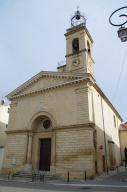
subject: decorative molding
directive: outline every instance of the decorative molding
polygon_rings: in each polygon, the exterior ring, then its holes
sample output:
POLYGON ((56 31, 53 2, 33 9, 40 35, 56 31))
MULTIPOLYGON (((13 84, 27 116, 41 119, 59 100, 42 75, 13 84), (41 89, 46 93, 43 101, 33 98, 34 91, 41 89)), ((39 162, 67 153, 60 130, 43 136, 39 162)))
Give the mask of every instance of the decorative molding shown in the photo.
POLYGON ((87 91, 88 93, 88 86, 87 85, 82 87, 81 87, 77 89, 75 89, 75 93, 77 94, 86 92, 87 91))
POLYGON ((65 56, 66 57, 68 57, 72 56, 77 55, 87 50, 85 49, 87 48, 81 50, 77 53, 72 53, 65 56))
POLYGON ((26 134, 30 132, 29 130, 9 130, 5 131, 6 133, 7 134, 13 134, 22 133, 26 133, 26 134))
POLYGON ((80 124, 70 125, 64 126, 58 125, 60 126, 53 127, 53 130, 68 129, 71 128, 73 129, 74 128, 78 129, 76 128, 81 128, 85 129, 83 128, 90 130, 88 129, 94 130, 95 128, 95 124, 91 122, 91 123, 80 124))
POLYGON ((74 33, 82 30, 83 32, 87 32, 86 33, 90 39, 93 44, 93 40, 86 26, 81 26, 79 27, 74 27, 67 29, 67 33, 65 34, 64 34, 66 38, 70 35, 74 33))
POLYGON ((36 82, 41 78, 46 77, 58 78, 71 79, 77 79, 82 78, 84 74, 80 73, 78 74, 74 74, 67 72, 53 72, 47 71, 49 72, 42 71, 41 72, 34 76, 30 79, 17 88, 6 96, 9 99, 19 93, 27 88, 36 82))
POLYGON ((13 101, 12 103, 11 101, 10 107, 16 107, 18 103, 17 101, 13 101))
MULTIPOLYGON (((27 126, 28 130, 32 131, 30 130, 32 130, 32 125, 33 123, 38 117, 43 116, 48 117, 46 118, 50 119, 51 123, 52 121, 52 125, 54 128, 57 124, 56 125, 56 121, 52 115, 53 114, 51 114, 47 111, 35 111, 37 112, 33 111, 35 112, 31 115, 31 119, 29 121, 27 126)), ((35 130, 34 128, 33 130, 35 130)))
POLYGON ((72 85, 82 83, 80 82, 90 81, 94 82, 95 81, 91 75, 92 74, 87 74, 85 75, 86 77, 78 79, 79 80, 68 81, 70 82, 62 83, 57 85, 42 89, 34 91, 32 91, 28 93, 17 95, 12 96, 10 99, 11 100, 22 97, 29 96, 41 93, 45 93, 45 92, 59 88, 66 87, 72 85))
POLYGON ((107 97, 96 83, 94 83, 93 86, 100 95, 108 104, 114 112, 119 118, 123 123, 123 119, 122 118, 115 108, 107 97))
POLYGON ((47 132, 51 132, 56 130, 67 129, 72 128, 70 129, 77 128, 75 129, 80 128, 81 128, 85 129, 83 128, 90 130, 88 129, 94 130, 95 128, 95 124, 91 122, 89 123, 82 124, 78 124, 63 126, 59 125, 51 128, 51 129, 45 131, 43 130, 37 130, 39 129, 35 130, 27 130, 29 129, 23 130, 9 130, 5 132, 8 134, 17 134, 21 133, 20 134, 24 133, 30 135, 28 136, 33 136, 34 133, 47 132))
POLYGON ((48 133, 53 131, 53 129, 51 128, 46 129, 42 128, 43 129, 36 129, 32 130, 33 135, 35 133, 43 133, 41 132, 45 133, 48 133))

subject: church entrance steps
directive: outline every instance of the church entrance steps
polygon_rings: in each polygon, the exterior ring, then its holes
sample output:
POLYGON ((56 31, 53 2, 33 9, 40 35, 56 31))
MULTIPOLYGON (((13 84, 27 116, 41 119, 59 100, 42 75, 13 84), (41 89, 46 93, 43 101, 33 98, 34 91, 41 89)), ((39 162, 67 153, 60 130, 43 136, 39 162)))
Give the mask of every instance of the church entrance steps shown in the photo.
POLYGON ((0 179, 7 180, 14 180, 19 181, 17 180, 22 181, 34 182, 38 181, 42 182, 46 181, 55 180, 61 179, 60 177, 56 175, 51 173, 52 172, 42 171, 33 171, 29 172, 23 171, 18 172, 13 174, 0 174, 0 179))

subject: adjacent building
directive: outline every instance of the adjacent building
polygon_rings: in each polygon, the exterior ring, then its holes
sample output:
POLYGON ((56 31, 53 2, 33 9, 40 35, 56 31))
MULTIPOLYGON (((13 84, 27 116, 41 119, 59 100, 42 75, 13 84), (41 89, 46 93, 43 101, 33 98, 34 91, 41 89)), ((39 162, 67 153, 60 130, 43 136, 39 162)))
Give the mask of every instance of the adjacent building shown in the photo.
POLYGON ((126 123, 122 123, 119 131, 120 139, 121 153, 122 162, 126 161, 125 160, 125 148, 127 148, 127 121, 126 123))
POLYGON ((84 178, 84 171, 87 171, 87 177, 92 178, 96 175, 120 165, 121 161, 119 135, 119 129, 120 125, 123 120, 117 111, 98 85, 97 85, 94 72, 94 63, 92 51, 93 40, 86 26, 85 19, 78 10, 72 19, 71 28, 67 29, 65 34, 66 42, 66 62, 64 66, 59 66, 57 72, 47 71, 42 71, 10 93, 6 96, 11 102, 9 124, 7 132, 7 141, 4 168, 5 169, 11 168, 13 163, 15 163, 15 170, 36 170, 47 171, 66 177, 69 170, 71 178, 84 178))
POLYGON ((10 105, 6 105, 4 101, 5 100, 1 100, 0 107, 0 172, 3 166, 4 154, 6 142, 6 132, 8 124, 9 112, 8 114, 9 106, 10 105))

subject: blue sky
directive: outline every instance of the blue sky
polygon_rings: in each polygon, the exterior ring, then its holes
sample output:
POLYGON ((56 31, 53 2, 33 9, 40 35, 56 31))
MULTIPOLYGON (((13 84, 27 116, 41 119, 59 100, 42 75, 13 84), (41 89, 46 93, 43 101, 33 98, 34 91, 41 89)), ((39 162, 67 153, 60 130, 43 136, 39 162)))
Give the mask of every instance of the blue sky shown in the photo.
MULTIPOLYGON (((66 32, 66 29, 70 27, 70 18, 76 10, 77 4, 84 15, 85 13, 87 20, 87 27, 92 36, 94 41, 93 52, 95 63, 96 80, 99 85, 125 120, 127 120, 127 90, 126 86, 127 78, 127 53, 125 57, 125 52, 127 52, 127 43, 121 43, 117 35, 118 28, 110 25, 108 20, 111 13, 116 9, 125 6, 125 0, 93 0, 66 0, 62 1, 56 0, 51 1, 47 0, 0 0, 0 64, 1 68, 0 79, 0 98, 4 97, 8 93, 42 70, 52 71, 56 70, 59 61, 65 60, 65 53, 66 49, 64 33, 66 32), (121 65, 123 65, 119 86, 117 84, 118 77, 121 69, 121 65), (117 92, 116 90, 117 85, 117 92)), ((116 16, 115 21, 119 20, 116 16)))

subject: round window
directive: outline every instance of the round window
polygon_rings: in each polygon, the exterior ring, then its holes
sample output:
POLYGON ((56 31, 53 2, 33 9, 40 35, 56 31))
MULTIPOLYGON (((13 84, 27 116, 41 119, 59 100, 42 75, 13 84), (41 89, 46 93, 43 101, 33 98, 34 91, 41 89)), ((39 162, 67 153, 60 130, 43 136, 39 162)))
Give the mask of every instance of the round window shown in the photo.
POLYGON ((49 120, 44 120, 43 122, 43 126, 46 130, 47 129, 51 126, 51 121, 49 120))

